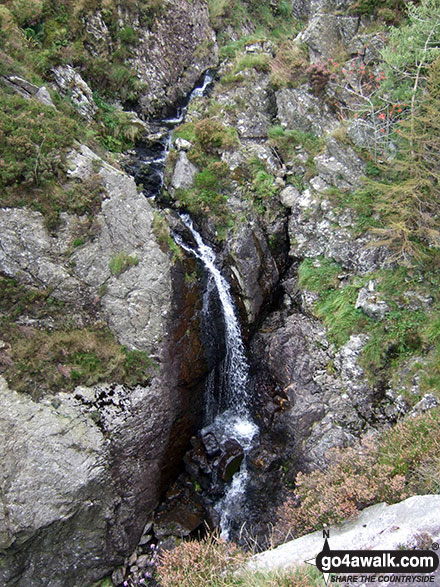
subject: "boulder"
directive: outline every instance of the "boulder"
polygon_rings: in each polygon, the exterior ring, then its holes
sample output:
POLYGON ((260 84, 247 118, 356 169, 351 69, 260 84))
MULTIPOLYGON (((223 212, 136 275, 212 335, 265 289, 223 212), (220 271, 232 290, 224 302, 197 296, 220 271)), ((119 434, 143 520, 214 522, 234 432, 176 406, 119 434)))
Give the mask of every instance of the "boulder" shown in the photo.
POLYGON ((185 189, 189 189, 193 186, 195 177, 199 170, 194 164, 190 162, 187 156, 185 151, 181 151, 178 158, 176 163, 171 181, 172 187, 176 189, 180 188, 185 189))
MULTIPOLYGON (((440 495, 425 495, 411 497, 399 503, 392 505, 381 503, 364 509, 357 518, 329 528, 330 534, 329 545, 332 550, 364 550, 370 552, 377 550, 395 550, 403 547, 409 550, 416 548, 430 548, 431 544, 440 542, 440 495)), ((286 543, 274 549, 255 555, 248 564, 249 568, 264 571, 272 571, 293 568, 315 558, 322 550, 324 544, 322 530, 312 533, 286 543)))
POLYGON ((54 80, 57 87, 61 94, 69 97, 81 116, 90 121, 98 109, 94 101, 92 91, 88 85, 78 73, 69 65, 60 65, 52 69, 54 76, 54 80))

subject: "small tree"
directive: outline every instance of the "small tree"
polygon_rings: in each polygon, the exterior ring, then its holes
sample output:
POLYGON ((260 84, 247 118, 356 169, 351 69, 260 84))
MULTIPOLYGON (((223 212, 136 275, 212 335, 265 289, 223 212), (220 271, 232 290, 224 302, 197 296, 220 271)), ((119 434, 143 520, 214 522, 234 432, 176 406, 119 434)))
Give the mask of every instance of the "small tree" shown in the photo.
POLYGON ((380 214, 387 227, 375 230, 383 239, 379 244, 384 244, 394 248, 396 258, 408 264, 423 257, 426 247, 440 247, 440 61, 440 57, 430 67, 426 90, 418 110, 413 112, 409 119, 400 123, 399 153, 390 166, 380 165, 385 180, 373 181, 369 184, 375 195, 375 208, 380 214))

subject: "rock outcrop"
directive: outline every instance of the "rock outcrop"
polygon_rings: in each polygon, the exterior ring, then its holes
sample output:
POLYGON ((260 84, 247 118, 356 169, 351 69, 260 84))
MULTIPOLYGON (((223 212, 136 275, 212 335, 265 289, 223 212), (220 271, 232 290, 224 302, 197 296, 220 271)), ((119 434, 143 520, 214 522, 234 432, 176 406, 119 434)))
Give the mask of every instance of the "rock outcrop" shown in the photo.
MULTIPOLYGON (((372 506, 363 510, 357 519, 329 528, 330 532, 329 546, 333 550, 366 550, 364 551, 407 549, 428 549, 440 539, 440 497, 436 494, 411 497, 397 504, 389 505, 383 503, 372 506)), ((249 568, 269 571, 292 568, 314 558, 322 551, 323 545, 322 531, 317 531, 255 556, 249 564, 249 568)), ((363 584, 361 580, 357 584, 363 584)))
POLYGON ((105 320, 121 343, 132 349, 145 350, 159 365, 150 385, 129 388, 109 383, 45 397, 38 403, 12 390, 1 379, 2 411, 2 501, 0 575, 2 584, 71 586, 88 584, 109 572, 134 549, 150 512, 154 509, 164 488, 174 474, 198 419, 200 397, 194 384, 203 372, 203 358, 198 348, 197 288, 185 285, 181 266, 171 267, 170 257, 161 248, 153 231, 154 214, 151 205, 137 190, 131 178, 102 160, 85 146, 70 155, 70 181, 83 181, 98 168, 107 195, 94 222, 93 230, 82 246, 71 249, 82 219, 66 214, 62 218, 62 225, 56 236, 49 236, 40 213, 24 209, 4 209, 0 210, 1 240, 0 268, 3 272, 31 286, 51 288, 53 296, 105 320), (118 273, 111 269, 111 258, 121 253, 135 257, 137 262, 118 273))

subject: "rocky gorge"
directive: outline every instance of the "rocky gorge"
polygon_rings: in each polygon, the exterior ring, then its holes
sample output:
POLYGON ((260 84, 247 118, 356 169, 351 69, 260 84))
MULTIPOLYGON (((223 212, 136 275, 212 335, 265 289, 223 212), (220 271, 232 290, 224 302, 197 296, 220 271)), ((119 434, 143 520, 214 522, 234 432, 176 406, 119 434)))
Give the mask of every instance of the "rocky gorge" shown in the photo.
MULTIPOLYGON (((74 7, 85 52, 80 58, 68 52, 77 32, 63 45, 42 84, 7 58, 1 76, 4 92, 45 108, 44 117, 62 109, 61 100, 68 100, 74 118, 104 134, 101 143, 76 140, 66 151, 65 167, 55 173, 56 184, 74 199, 97 198, 83 209, 67 200, 56 206, 56 223, 39 203, 40 180, 25 205, 16 197, 21 188, 2 180, 6 196, 0 212, 0 268, 5 297, 0 348, 1 462, 0 575, 3 585, 87 586, 111 574, 114 584, 138 581, 156 547, 171 548, 179 538, 201 535, 220 524, 219 504, 246 463, 247 478, 228 530, 235 541, 244 536, 264 548, 269 544, 272 518, 300 474, 332 466, 332 450, 352 446, 368 432, 374 439, 405 417, 414 418, 437 408, 436 383, 426 384, 425 370, 434 369, 434 335, 405 322, 411 314, 434 321, 438 303, 435 282, 419 273, 405 274, 401 292, 387 284, 403 267, 389 241, 376 242, 379 211, 356 200, 367 174, 377 173, 378 158, 393 160, 393 137, 375 160, 366 151, 382 145, 376 110, 372 119, 361 110, 378 84, 359 86, 359 62, 375 80, 381 76, 387 30, 374 30, 374 17, 347 0, 273 3, 271 16, 287 23, 288 35, 280 41, 261 31, 253 3, 240 21, 227 2, 221 10, 201 0, 172 0, 161 3, 98 3, 92 8, 74 7), (206 427, 207 389, 220 379, 226 353, 219 298, 213 295, 209 320, 203 312, 208 280, 183 213, 190 213, 197 234, 216 256, 214 262, 229 285, 248 363, 249 418, 258 426, 258 440, 250 447, 206 427), (124 65, 136 71, 136 83, 126 76, 114 104, 104 104, 93 63, 117 63, 122 53, 124 65), (207 92, 185 99, 211 67, 213 80, 207 92), (148 184, 152 161, 161 181, 148 184), (117 142, 121 154, 108 156, 117 142), (185 118, 175 114, 184 103, 185 118), (397 335, 395 321, 405 326, 397 335), (115 119, 123 130, 114 133, 115 119)), ((10 31, 18 8, 2 3, 2 32, 10 31)), ((42 167, 44 137, 33 155, 33 175, 42 167)), ((43 12, 25 22, 33 31, 48 16, 43 12)), ((66 22, 58 17, 56 35, 66 22)), ((55 155, 47 168, 58 169, 55 155)), ((436 248, 435 233, 428 247, 436 248)))

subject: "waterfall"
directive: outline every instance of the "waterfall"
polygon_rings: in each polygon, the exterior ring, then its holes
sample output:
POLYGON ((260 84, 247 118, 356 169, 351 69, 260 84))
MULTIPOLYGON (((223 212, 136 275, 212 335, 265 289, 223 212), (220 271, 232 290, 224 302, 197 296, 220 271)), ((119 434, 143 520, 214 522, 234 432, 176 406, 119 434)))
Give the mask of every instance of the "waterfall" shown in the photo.
MULTIPOLYGON (((220 517, 220 526, 223 537, 229 538, 231 523, 242 514, 245 508, 245 492, 248 476, 246 461, 246 455, 255 444, 258 434, 258 427, 252 420, 249 409, 250 401, 248 386, 249 372, 241 331, 229 285, 216 265, 216 255, 212 248, 207 245, 194 227, 191 218, 183 213, 180 218, 195 240, 190 246, 179 234, 173 234, 174 239, 183 249, 200 260, 205 270, 206 278, 202 312, 207 336, 215 337, 213 326, 213 320, 222 318, 222 340, 214 341, 216 348, 223 347, 223 352, 215 352, 215 360, 206 380, 205 395, 205 413, 204 426, 200 432, 201 437, 211 432, 222 446, 230 440, 236 441, 242 447, 244 455, 240 470, 233 476, 232 481, 224 496, 214 505, 220 517), (219 363, 219 355, 224 356, 219 363)), ((178 108, 175 116, 152 124, 151 128, 157 131, 149 143, 141 144, 136 147, 136 159, 125 168, 134 176, 136 182, 143 184, 145 197, 155 197, 163 187, 163 174, 167 156, 171 147, 173 128, 184 121, 191 100, 204 95, 213 80, 212 74, 207 71, 201 85, 193 90, 183 105, 178 108)))
POLYGON ((125 170, 133 176, 137 184, 142 184, 143 188, 143 192, 146 197, 154 197, 159 194, 163 186, 164 171, 166 160, 170 150, 172 142, 172 132, 175 127, 184 121, 189 105, 193 99, 204 95, 213 80, 213 75, 209 71, 205 73, 201 86, 194 88, 185 101, 184 104, 177 108, 175 116, 166 119, 150 122, 151 134, 145 142, 140 142, 135 148, 135 157, 129 162, 125 164, 125 170))
POLYGON ((213 371, 208 375, 206 387, 207 424, 200 433, 212 432, 219 441, 230 439, 238 441, 244 450, 245 456, 239 472, 234 475, 231 485, 222 499, 215 506, 220 515, 220 525, 223 538, 228 538, 230 522, 235 512, 240 510, 240 503, 244 496, 248 475, 246 463, 246 453, 253 447, 258 430, 250 415, 249 408, 250 400, 248 387, 249 367, 245 354, 241 331, 229 285, 216 265, 216 255, 212 248, 207 245, 194 227, 191 218, 186 214, 181 214, 181 220, 193 236, 195 246, 190 246, 178 235, 174 235, 176 242, 184 249, 202 262, 208 277, 203 298, 203 313, 209 317, 211 296, 216 292, 220 304, 224 326, 225 357, 222 362, 221 371, 217 380, 213 371), (217 393, 221 398, 215 398, 217 393), (218 406, 215 411, 212 406, 218 406))

